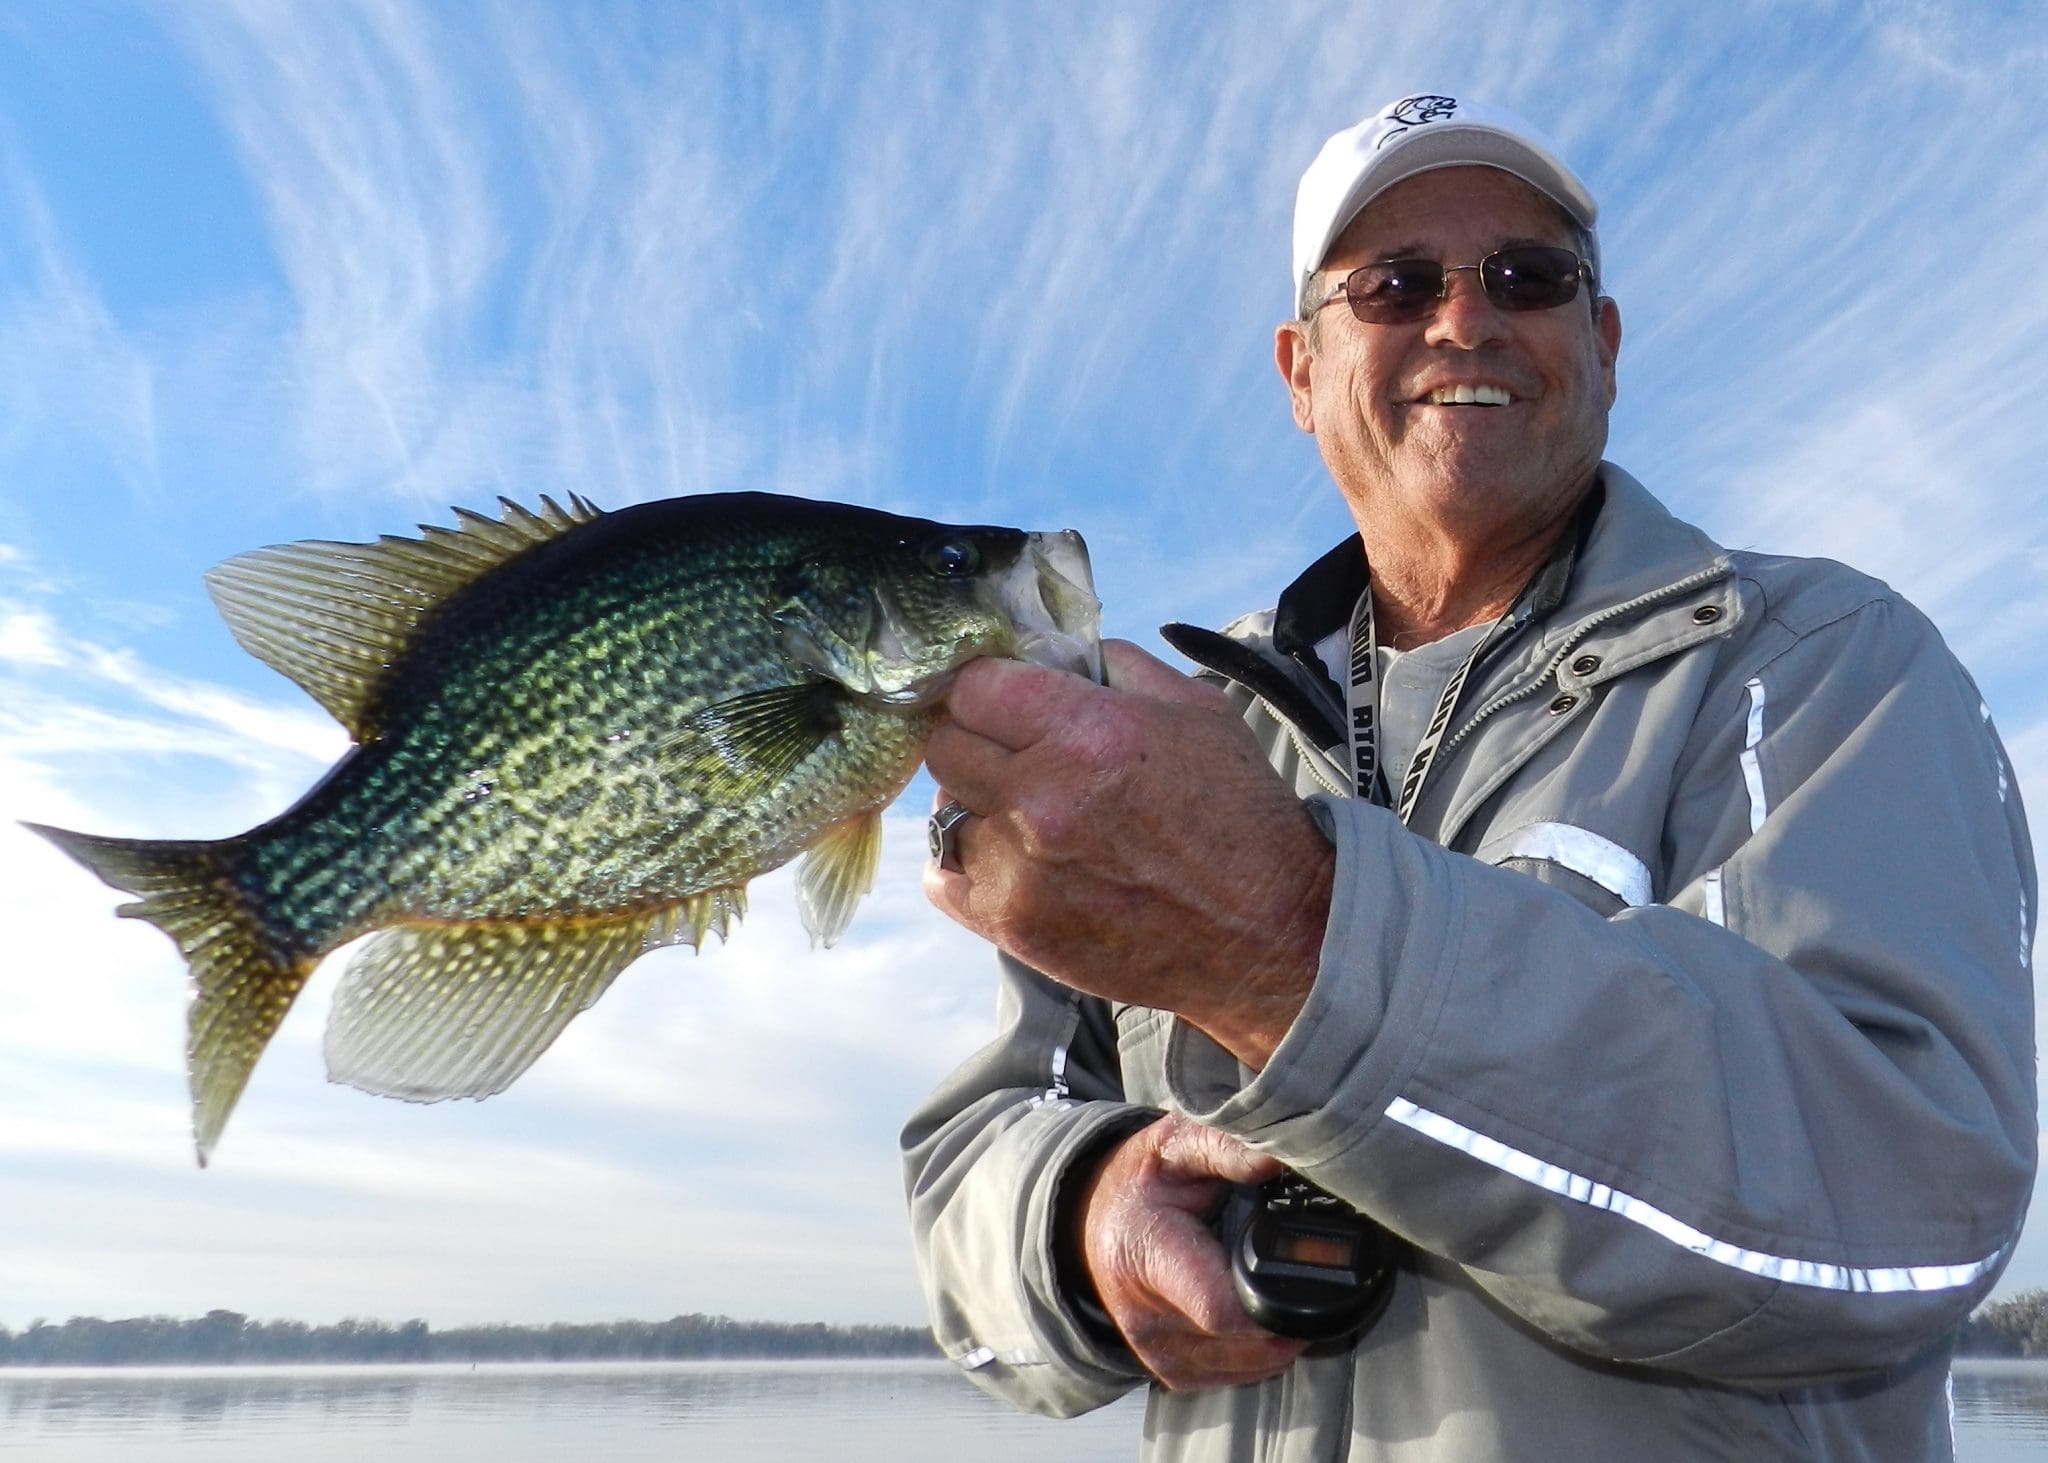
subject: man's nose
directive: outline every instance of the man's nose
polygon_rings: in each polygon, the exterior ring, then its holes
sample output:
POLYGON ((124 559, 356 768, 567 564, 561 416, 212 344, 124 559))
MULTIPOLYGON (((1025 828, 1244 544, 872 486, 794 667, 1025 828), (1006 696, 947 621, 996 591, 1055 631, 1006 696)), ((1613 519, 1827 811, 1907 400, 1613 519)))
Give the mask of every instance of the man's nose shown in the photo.
POLYGON ((1504 338, 1509 330, 1503 313, 1484 292, 1477 266, 1462 266, 1446 271, 1445 294, 1438 302, 1425 337, 1430 344, 1472 349, 1504 338))

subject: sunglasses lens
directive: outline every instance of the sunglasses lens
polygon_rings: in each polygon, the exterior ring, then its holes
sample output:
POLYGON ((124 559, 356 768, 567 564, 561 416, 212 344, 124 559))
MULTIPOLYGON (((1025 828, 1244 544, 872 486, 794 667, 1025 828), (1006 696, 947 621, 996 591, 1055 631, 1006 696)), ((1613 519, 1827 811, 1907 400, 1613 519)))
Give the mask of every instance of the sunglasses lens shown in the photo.
POLYGON ((1354 269, 1345 280, 1345 293, 1353 315, 1362 322, 1385 324, 1415 321, 1432 312, 1444 289, 1443 265, 1426 259, 1383 261, 1354 269))
POLYGON ((1568 249, 1537 246, 1517 246, 1501 250, 1482 261, 1481 278, 1487 296, 1502 310, 1527 311, 1555 308, 1571 301, 1578 293, 1581 270, 1580 258, 1568 249))
MULTIPOLYGON (((1551 309, 1570 302, 1578 293, 1583 267, 1577 254, 1566 248, 1528 245, 1506 247, 1486 257, 1478 267, 1485 295, 1498 308, 1505 311, 1533 311, 1551 309)), ((1426 259, 1398 259, 1359 266, 1346 275, 1342 291, 1354 316, 1362 322, 1381 324, 1413 323, 1431 316, 1444 296, 1447 271, 1442 263, 1426 259)))

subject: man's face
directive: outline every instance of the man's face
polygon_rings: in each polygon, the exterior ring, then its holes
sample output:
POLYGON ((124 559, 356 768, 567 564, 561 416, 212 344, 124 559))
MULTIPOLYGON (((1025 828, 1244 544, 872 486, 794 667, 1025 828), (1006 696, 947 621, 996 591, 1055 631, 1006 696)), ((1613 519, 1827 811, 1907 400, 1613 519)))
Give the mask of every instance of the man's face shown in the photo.
MULTIPOLYGON (((1612 400, 1621 323, 1612 301, 1602 299, 1595 314, 1585 292, 1558 309, 1505 313, 1485 297, 1475 270, 1452 274, 1447 297, 1422 322, 1388 325, 1359 322, 1341 300, 1320 312, 1313 338, 1304 324, 1285 323, 1276 338, 1276 360, 1289 387, 1296 423, 1316 435, 1321 453, 1361 527, 1385 532, 1432 532, 1480 545, 1547 526, 1575 502, 1601 458, 1612 400), (1508 404, 1446 404, 1431 398, 1459 385, 1501 388, 1508 404)), ((1324 263, 1328 292, 1357 264, 1416 256, 1451 265, 1473 264, 1509 243, 1577 246, 1572 230, 1554 205, 1522 181, 1498 169, 1470 166, 1427 172, 1396 185, 1375 199, 1339 238, 1324 263)))

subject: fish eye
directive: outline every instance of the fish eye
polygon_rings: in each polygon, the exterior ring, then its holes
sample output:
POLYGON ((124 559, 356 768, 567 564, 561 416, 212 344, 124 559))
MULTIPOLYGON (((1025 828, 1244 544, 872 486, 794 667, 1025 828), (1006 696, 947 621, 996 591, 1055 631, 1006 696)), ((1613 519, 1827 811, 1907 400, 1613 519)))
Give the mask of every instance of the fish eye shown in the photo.
POLYGON ((975 573, 981 568, 981 551, 973 541, 962 538, 934 540, 922 550, 922 562, 927 571, 937 577, 947 578, 964 577, 975 573))

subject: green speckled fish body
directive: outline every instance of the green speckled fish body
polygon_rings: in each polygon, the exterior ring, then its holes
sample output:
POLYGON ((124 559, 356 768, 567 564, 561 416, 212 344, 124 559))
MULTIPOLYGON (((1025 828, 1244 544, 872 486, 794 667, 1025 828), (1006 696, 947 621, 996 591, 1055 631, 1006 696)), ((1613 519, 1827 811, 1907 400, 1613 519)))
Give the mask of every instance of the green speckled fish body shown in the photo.
POLYGON ((321 955, 374 930, 347 970, 328 1025, 329 1075, 373 1091, 425 1101, 501 1091, 646 948, 727 932, 752 877, 807 852, 797 891, 814 940, 836 940, 874 874, 881 811, 915 772, 951 671, 978 654, 1014 655, 1098 675, 1095 603, 1079 536, 942 524, 772 494, 675 498, 603 514, 581 500, 531 513, 508 503, 500 520, 461 513, 461 526, 373 544, 301 544, 243 554, 211 573, 208 583, 241 643, 302 685, 349 726, 357 744, 292 810, 236 839, 169 844, 38 829, 113 885, 142 897, 120 911, 158 924, 177 941, 193 972, 189 1062, 202 1163, 268 1040, 321 955))

